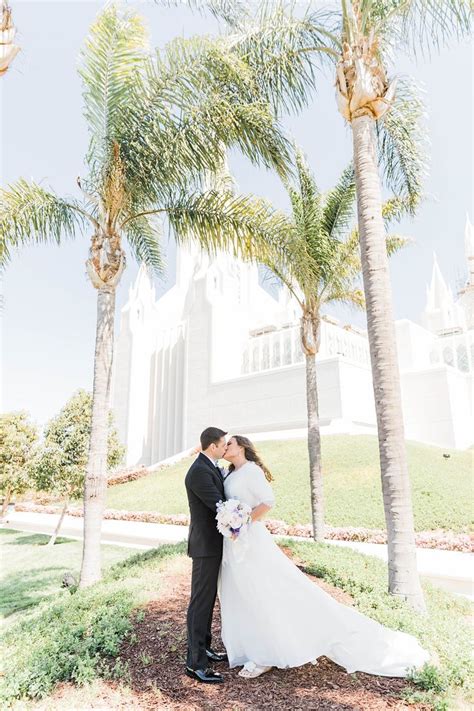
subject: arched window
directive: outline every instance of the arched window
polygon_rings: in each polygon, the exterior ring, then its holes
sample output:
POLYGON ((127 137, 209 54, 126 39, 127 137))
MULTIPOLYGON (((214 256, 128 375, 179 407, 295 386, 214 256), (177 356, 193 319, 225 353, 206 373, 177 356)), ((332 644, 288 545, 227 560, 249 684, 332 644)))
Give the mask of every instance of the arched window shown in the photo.
POLYGON ((453 366, 452 365, 454 364, 454 360, 452 348, 450 346, 446 346, 443 350, 443 358, 445 364, 453 366))
POLYGON ((291 364, 291 335, 289 334, 285 334, 284 338, 283 355, 283 365, 287 365, 291 364))
POLYGON ((258 345, 254 345, 252 351, 252 371, 257 371, 260 369, 259 366, 259 350, 258 345))
POLYGON ((270 352, 268 338, 266 338, 263 344, 262 353, 262 369, 264 370, 269 369, 270 365, 270 352))
POLYGON ((457 346, 457 365, 459 369, 463 372, 468 372, 469 370, 468 353, 465 344, 462 343, 457 346))
POLYGON ((294 362, 299 363, 303 361, 304 357, 299 332, 295 330, 294 341, 294 362))
POLYGON ((272 363, 273 367, 278 367, 281 365, 281 361, 280 342, 278 337, 274 341, 273 346, 272 363))

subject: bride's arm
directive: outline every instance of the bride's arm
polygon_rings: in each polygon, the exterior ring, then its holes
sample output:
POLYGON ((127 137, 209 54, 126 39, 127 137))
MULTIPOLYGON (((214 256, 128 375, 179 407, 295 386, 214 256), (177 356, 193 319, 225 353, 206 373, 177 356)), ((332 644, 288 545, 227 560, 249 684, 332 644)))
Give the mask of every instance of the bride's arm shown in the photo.
POLYGON ((264 503, 261 503, 252 510, 251 515, 252 522, 253 522, 262 518, 262 517, 273 507, 264 503))

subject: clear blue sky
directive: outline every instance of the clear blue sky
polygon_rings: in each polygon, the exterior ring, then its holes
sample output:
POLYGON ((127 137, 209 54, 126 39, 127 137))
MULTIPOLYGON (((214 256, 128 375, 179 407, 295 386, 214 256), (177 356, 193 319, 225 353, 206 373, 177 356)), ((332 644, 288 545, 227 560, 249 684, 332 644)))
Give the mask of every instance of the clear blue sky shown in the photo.
MULTIPOLYGON (((11 0, 22 51, 1 83, 1 178, 4 185, 22 176, 44 181, 62 194, 75 193, 75 177, 84 173, 83 158, 88 140, 82 113, 81 86, 76 70, 79 48, 101 4, 94 2, 23 2, 11 0)), ((40 425, 58 411, 77 387, 91 388, 95 319, 95 293, 84 273, 88 243, 80 238, 59 248, 42 246, 27 248, 15 255, 4 277, 3 354, 3 410, 27 409, 40 425)), ((459 279, 464 279, 463 232, 466 210, 472 211, 472 62, 470 48, 466 42, 416 64, 402 59, 398 72, 412 74, 426 86, 427 124, 431 142, 431 169, 425 188, 432 198, 422 207, 415 221, 402 225, 400 231, 413 236, 415 244, 392 259, 392 276, 396 317, 418 320, 425 303, 425 288, 431 273, 433 251, 437 252, 444 276, 455 291, 459 279)), ((285 122, 307 154, 322 190, 330 187, 350 158, 350 133, 336 110, 332 78, 322 76, 318 94, 307 111, 285 122)), ((165 9, 150 2, 137 3, 150 28, 152 44, 161 46, 175 35, 214 32, 216 21, 193 14, 184 8, 165 9)), ((287 208, 286 196, 274 175, 255 169, 241 158, 233 155, 230 162, 241 191, 264 195, 280 207, 287 208)), ((129 286, 138 270, 131 260, 118 291, 118 310, 125 303, 129 286)), ((166 278, 156 286, 161 293, 174 282, 174 247, 165 243, 169 264, 166 278)), ((364 325, 363 315, 342 313, 344 320, 364 325)))

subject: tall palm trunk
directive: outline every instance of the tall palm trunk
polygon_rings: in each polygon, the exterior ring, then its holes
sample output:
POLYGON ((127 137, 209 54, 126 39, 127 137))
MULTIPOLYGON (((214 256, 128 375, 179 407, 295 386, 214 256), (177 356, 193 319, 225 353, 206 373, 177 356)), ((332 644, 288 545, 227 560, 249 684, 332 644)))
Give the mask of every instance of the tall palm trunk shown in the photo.
POLYGON ((115 285, 111 287, 101 287, 97 293, 97 321, 94 372, 92 418, 88 463, 86 472, 84 496, 84 529, 83 556, 80 583, 80 587, 85 587, 98 581, 101 576, 101 547, 100 540, 102 519, 107 485, 108 414, 113 354, 115 298, 115 285))
POLYGON ((324 506, 321 455, 321 446, 317 384, 316 355, 318 349, 319 333, 319 319, 306 311, 301 320, 301 339, 306 362, 306 387, 308 430, 308 449, 310 472, 311 509, 312 515, 313 535, 314 541, 323 541, 325 532, 324 521, 324 506))
POLYGON ((417 571, 413 515, 405 445, 397 351, 394 324, 389 271, 382 214, 381 188, 377 165, 374 118, 365 114, 352 119, 353 142, 362 266, 367 313, 367 321, 377 422, 384 508, 387 528, 388 550, 389 591, 395 595, 405 598, 415 609, 424 610, 424 601, 417 571))

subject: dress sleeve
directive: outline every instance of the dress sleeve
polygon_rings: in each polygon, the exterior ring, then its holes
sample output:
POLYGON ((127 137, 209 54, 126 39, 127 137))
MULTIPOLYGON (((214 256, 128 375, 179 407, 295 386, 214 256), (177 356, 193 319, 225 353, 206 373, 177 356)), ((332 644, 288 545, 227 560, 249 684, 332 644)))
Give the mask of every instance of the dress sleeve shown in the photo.
POLYGON ((251 489, 256 501, 256 505, 263 504, 272 507, 274 506, 275 500, 274 494, 270 483, 268 482, 262 469, 257 465, 252 473, 251 480, 251 489))

